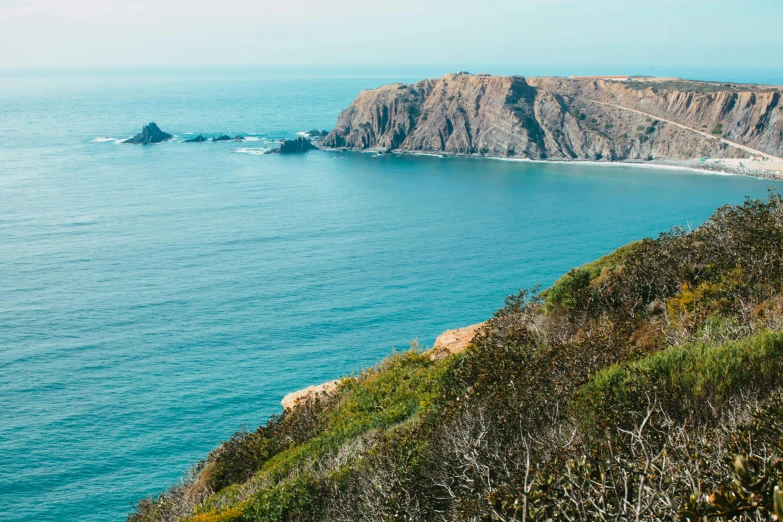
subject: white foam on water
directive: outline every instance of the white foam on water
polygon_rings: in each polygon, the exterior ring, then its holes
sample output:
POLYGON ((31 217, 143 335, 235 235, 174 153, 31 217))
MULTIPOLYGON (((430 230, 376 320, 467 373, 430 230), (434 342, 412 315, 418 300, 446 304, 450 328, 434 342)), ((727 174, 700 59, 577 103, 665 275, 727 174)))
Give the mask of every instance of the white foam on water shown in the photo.
POLYGON ((652 162, 648 163, 627 162, 619 161, 600 161, 578 160, 571 161, 545 160, 537 160, 526 158, 505 158, 487 157, 482 159, 488 159, 500 161, 537 163, 548 164, 561 164, 591 166, 604 167, 631 167, 636 168, 659 169, 687 171, 702 174, 725 176, 735 176, 740 174, 702 169, 685 165, 678 165, 652 162))
POLYGON ((263 139, 261 138, 249 136, 245 136, 244 139, 246 141, 260 141, 263 139))
POLYGON ((116 140, 116 138, 106 137, 98 137, 91 141, 100 143, 107 142, 112 142, 116 140))
POLYGON ((115 144, 120 144, 125 141, 132 138, 134 136, 131 136, 127 138, 122 138, 115 140, 114 141, 115 144))
POLYGON ((296 132, 297 135, 304 136, 309 136, 309 133, 307 132, 296 132))
POLYGON ((423 153, 415 152, 417 153, 412 153, 409 155, 418 156, 434 157, 441 158, 446 158, 446 156, 442 154, 430 153, 423 153))
POLYGON ((266 152, 271 149, 265 148, 239 148, 241 149, 236 149, 235 152, 240 153, 255 155, 262 155, 266 153, 266 152))

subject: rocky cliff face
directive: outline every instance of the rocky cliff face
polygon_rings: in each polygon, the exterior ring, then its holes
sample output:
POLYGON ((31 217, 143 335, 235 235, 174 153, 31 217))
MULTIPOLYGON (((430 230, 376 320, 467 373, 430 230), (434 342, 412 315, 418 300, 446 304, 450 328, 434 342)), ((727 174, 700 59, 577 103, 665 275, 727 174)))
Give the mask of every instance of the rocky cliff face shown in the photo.
POLYGON ((530 84, 544 90, 557 92, 576 100, 594 100, 621 106, 655 115, 711 134, 720 135, 727 139, 779 157, 783 155, 783 107, 781 103, 781 89, 773 87, 684 81, 642 82, 623 83, 608 81, 596 81, 555 78, 534 78, 529 80, 530 84))
POLYGON ((669 159, 689 159, 701 157, 745 157, 750 153, 716 139, 720 136, 774 155, 783 155, 783 111, 779 110, 781 93, 772 89, 737 91, 737 85, 713 92, 687 91, 690 82, 678 82, 676 88, 642 84, 583 79, 500 77, 459 73, 410 85, 395 84, 364 92, 340 115, 336 127, 321 141, 321 146, 332 148, 392 150, 545 159, 634 160, 669 159), (665 122, 663 118, 685 125, 687 129, 665 122), (641 111, 655 116, 651 117, 633 111, 641 111))

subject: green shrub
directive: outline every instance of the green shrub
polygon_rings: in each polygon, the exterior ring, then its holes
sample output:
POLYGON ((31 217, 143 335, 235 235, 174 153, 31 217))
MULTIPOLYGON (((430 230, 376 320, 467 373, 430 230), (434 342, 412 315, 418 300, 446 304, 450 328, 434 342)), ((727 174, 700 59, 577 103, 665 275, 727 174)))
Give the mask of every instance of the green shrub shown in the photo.
POLYGON ((637 241, 627 244, 604 256, 581 267, 574 269, 567 274, 558 279, 550 288, 542 292, 542 296, 548 304, 556 305, 562 301, 573 300, 574 296, 569 295, 569 288, 579 288, 579 283, 573 281, 575 277, 579 280, 585 276, 579 275, 575 276, 574 272, 583 272, 588 274, 588 284, 595 279, 605 270, 614 270, 623 265, 625 259, 630 256, 641 243, 637 241))
POLYGON ((651 399, 656 400, 668 414, 678 421, 688 418, 704 420, 715 416, 715 410, 723 407, 733 398, 770 388, 778 382, 783 372, 783 333, 763 332, 741 340, 717 344, 706 342, 697 342, 667 349, 634 362, 614 366, 599 373, 579 391, 574 403, 574 412, 587 423, 600 429, 609 424, 616 424, 621 416, 628 412, 644 410, 651 399))
POLYGON ((332 397, 303 404, 252 433, 239 432, 209 456, 198 479, 141 503, 131 522, 190 520, 203 522, 273 520, 611 520, 729 519, 741 509, 763 520, 774 507, 777 465, 772 457, 783 439, 781 374, 783 356, 783 200, 773 192, 767 201, 747 200, 742 205, 721 207, 695 232, 676 228, 654 239, 640 240, 564 275, 547 291, 527 290, 507 298, 503 307, 484 325, 465 352, 436 361, 417 348, 392 356, 358 376, 346 378, 332 397), (727 455, 746 457, 745 475, 731 468, 727 455), (761 412, 752 423, 746 414, 761 403, 761 412))

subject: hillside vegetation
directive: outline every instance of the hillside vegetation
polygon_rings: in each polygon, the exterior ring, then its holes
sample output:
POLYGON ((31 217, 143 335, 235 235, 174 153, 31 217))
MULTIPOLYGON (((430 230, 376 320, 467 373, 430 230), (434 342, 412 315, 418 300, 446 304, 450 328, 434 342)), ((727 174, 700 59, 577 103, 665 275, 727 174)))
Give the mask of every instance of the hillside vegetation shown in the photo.
POLYGON ((435 361, 417 345, 356 376, 346 378, 332 396, 300 405, 252 432, 239 432, 215 450, 178 486, 139 505, 128 521, 335 521, 760 520, 783 517, 783 381, 783 199, 773 192, 767 201, 749 200, 742 205, 722 207, 695 232, 677 228, 659 237, 635 242, 593 263, 569 272, 546 291, 526 290, 506 299, 505 305, 483 326, 467 351, 435 361))

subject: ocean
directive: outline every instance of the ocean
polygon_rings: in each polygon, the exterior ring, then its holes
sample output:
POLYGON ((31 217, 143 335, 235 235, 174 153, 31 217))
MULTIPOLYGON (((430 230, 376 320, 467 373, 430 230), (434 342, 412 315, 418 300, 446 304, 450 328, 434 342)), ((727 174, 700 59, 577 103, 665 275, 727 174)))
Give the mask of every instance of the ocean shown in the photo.
MULTIPOLYGON (((486 320, 518 288, 550 284, 561 274, 635 239, 659 234, 674 226, 697 227, 720 205, 742 203, 744 196, 763 197, 774 182, 750 178, 654 168, 325 152, 288 156, 261 154, 276 141, 313 128, 331 129, 339 113, 362 89, 449 72, 447 68, 294 69, 234 68, 0 71, 0 518, 7 521, 121 521, 138 499, 166 488, 237 429, 255 427, 282 410, 279 401, 286 393, 366 368, 414 340, 429 346, 442 331, 486 320), (119 145, 152 120, 176 139, 154 146, 119 145), (249 136, 243 143, 182 143, 199 133, 249 136)), ((783 72, 774 70, 694 71, 692 77, 783 83, 783 72)), ((489 72, 566 73, 559 71, 489 68, 489 72)))

